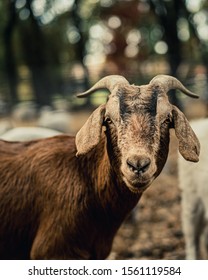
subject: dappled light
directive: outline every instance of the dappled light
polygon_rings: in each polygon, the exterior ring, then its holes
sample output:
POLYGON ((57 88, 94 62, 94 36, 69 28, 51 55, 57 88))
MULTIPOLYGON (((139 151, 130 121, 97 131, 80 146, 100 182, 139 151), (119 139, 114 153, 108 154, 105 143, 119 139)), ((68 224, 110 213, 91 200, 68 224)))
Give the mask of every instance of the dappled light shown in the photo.
POLYGON ((178 31, 178 36, 180 40, 185 42, 189 40, 190 39, 190 35, 189 26, 188 22, 186 18, 181 17, 178 21, 177 23, 178 31))
POLYGON ((158 41, 155 45, 154 50, 155 48, 156 53, 161 54, 166 54, 168 50, 168 44, 167 46, 166 42, 162 41, 158 41))
POLYGON ((202 7, 206 0, 186 0, 187 7, 190 12, 195 13, 199 11, 202 7))
POLYGON ((182 0, 172 0, 159 2, 150 0, 130 0, 126 1, 112 0, 52 0, 15 0, 2 5, 2 12, 1 39, 2 46, 0 50, 1 70, 5 73, 0 76, 1 81, 0 92, 0 98, 6 100, 10 106, 24 100, 34 100, 39 106, 50 105, 55 96, 62 96, 73 107, 74 98, 72 93, 85 89, 95 80, 106 74, 123 74, 133 82, 140 81, 146 81, 154 75, 163 71, 167 74, 178 76, 182 65, 186 65, 187 72, 181 78, 189 80, 195 74, 192 70, 197 63, 208 61, 206 48, 208 40, 207 34, 208 18, 206 0, 182 0), (74 65, 78 65, 82 69, 79 75, 75 74, 74 65), (21 69, 27 68, 27 75, 22 75, 21 69))
POLYGON ((199 38, 204 41, 208 44, 208 34, 207 30, 208 26, 208 12, 206 11, 199 11, 194 15, 193 19, 196 25, 197 31, 199 35, 199 38))
POLYGON ((72 8, 74 1, 75 0, 53 0, 52 3, 51 8, 50 6, 47 10, 47 0, 36 0, 32 2, 32 7, 34 15, 34 16, 39 17, 42 23, 44 24, 48 24, 58 16, 66 12, 72 8))
POLYGON ((113 16, 109 18, 108 21, 108 26, 113 29, 116 29, 120 27, 122 23, 119 17, 115 16, 113 16))

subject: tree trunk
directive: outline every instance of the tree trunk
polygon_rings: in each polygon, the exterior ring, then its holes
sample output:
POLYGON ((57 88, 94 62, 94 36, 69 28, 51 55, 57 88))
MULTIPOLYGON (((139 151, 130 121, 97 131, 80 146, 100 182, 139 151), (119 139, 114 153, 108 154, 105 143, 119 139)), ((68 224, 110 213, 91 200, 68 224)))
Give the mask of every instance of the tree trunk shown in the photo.
POLYGON ((26 63, 29 68, 31 72, 32 78, 32 82, 36 101, 39 106, 50 105, 51 103, 51 99, 53 91, 51 84, 51 80, 46 57, 45 50, 46 52, 45 42, 40 28, 37 21, 34 16, 31 7, 31 0, 27 0, 26 6, 30 12, 30 15, 27 21, 21 23, 20 29, 20 33, 22 44, 23 52, 25 57, 26 63))
MULTIPOLYGON (((181 0, 175 0, 166 2, 161 0, 151 0, 151 7, 158 12, 154 14, 158 14, 158 18, 162 27, 164 28, 164 37, 166 42, 168 46, 168 57, 170 68, 170 75, 175 76, 177 76, 177 71, 179 66, 181 62, 181 44, 177 34, 177 22, 181 5, 181 0)), ((181 109, 182 109, 182 105, 178 98, 177 98, 175 90, 171 92, 170 98, 171 102, 176 105, 181 109)))
POLYGON ((13 47, 12 44, 12 37, 17 18, 15 7, 15 1, 8 1, 8 21, 6 26, 5 27, 3 37, 4 35, 5 66, 6 73, 8 81, 9 90, 10 98, 9 96, 9 101, 11 106, 17 103, 18 101, 17 88, 18 78, 15 60, 13 47))

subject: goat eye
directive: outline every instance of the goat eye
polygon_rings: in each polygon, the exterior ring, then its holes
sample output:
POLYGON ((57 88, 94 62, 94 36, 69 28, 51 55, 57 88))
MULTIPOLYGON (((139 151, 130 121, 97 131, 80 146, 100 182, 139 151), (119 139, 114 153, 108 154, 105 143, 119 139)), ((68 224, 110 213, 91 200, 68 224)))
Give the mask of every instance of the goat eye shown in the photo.
POLYGON ((172 114, 170 112, 167 116, 167 120, 170 122, 172 122, 172 114))
POLYGON ((105 123, 110 123, 108 124, 112 123, 112 119, 111 121, 110 117, 106 117, 105 119, 105 123))
POLYGON ((168 112, 165 122, 167 123, 171 123, 172 121, 172 115, 169 113, 168 112))
POLYGON ((164 115, 163 121, 162 119, 161 125, 171 125, 172 121, 172 116, 169 112, 165 117, 164 115))

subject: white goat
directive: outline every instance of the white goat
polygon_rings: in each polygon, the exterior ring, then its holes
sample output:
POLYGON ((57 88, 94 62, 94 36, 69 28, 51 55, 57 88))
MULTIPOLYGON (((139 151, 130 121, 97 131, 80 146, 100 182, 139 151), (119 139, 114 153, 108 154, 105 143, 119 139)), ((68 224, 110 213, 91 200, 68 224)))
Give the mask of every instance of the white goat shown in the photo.
POLYGON ((36 127, 18 127, 11 129, 4 133, 5 134, 0 135, 0 139, 7 141, 27 141, 41 138, 45 138, 50 137, 61 134, 59 131, 54 130, 46 128, 36 127))
POLYGON ((208 257, 208 147, 207 143, 208 135, 208 119, 200 119, 200 120, 191 121, 191 125, 197 136, 201 144, 201 151, 198 163, 194 164, 186 162, 179 157, 178 167, 179 175, 179 181, 180 187, 182 191, 182 225, 185 239, 186 247, 186 259, 197 259, 201 258, 200 245, 200 241, 205 241, 203 248, 208 257), (204 236, 204 240, 200 238, 204 236))
POLYGON ((9 130, 13 128, 13 125, 11 121, 7 119, 4 119, 0 121, 0 136, 7 132, 9 130))
POLYGON ((70 113, 65 110, 53 110, 52 108, 48 107, 44 107, 41 111, 40 116, 37 122, 37 124, 39 127, 50 128, 50 129, 57 130, 63 133, 71 133, 71 128, 72 118, 70 114, 70 113))

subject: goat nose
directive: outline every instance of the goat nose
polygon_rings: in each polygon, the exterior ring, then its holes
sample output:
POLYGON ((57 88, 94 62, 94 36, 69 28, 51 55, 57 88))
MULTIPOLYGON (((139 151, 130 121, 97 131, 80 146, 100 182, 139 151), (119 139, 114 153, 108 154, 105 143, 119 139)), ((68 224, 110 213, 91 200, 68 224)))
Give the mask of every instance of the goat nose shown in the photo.
POLYGON ((127 164, 130 170, 134 172, 136 174, 141 174, 145 172, 146 172, 149 167, 151 162, 149 158, 144 156, 139 156, 133 155, 135 156, 130 156, 127 160, 127 164))

